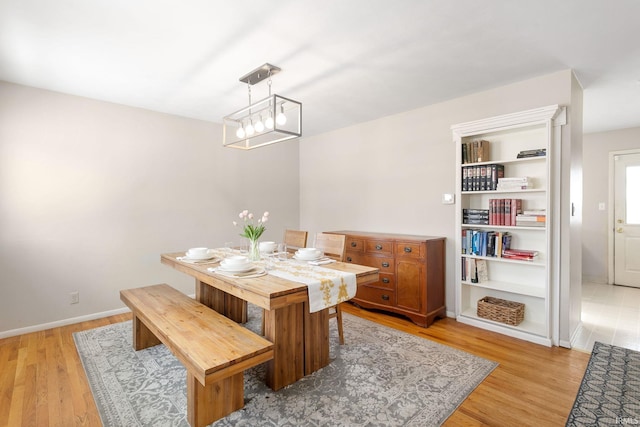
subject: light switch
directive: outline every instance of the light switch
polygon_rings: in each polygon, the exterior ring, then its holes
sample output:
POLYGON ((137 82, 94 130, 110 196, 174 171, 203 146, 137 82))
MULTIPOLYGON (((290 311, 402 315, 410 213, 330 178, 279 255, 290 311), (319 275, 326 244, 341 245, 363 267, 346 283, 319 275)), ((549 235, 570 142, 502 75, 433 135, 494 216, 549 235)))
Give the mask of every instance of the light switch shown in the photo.
POLYGON ((605 204, 604 202, 600 202, 598 206, 598 207, 600 211, 604 211, 606 208, 605 209, 605 204))
POLYGON ((454 204, 455 200, 455 195, 451 193, 444 193, 442 197, 442 203, 445 204, 454 204))

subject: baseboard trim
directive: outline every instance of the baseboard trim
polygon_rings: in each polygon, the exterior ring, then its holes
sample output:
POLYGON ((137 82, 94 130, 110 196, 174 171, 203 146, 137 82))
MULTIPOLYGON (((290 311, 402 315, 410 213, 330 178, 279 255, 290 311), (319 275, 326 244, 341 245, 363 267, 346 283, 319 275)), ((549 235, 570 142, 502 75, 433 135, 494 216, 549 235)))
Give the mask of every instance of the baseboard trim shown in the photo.
MULTIPOLYGON (((72 318, 41 324, 31 326, 27 327, 4 331, 0 331, 0 339, 26 334, 68 325, 111 316, 131 312, 127 306, 123 308, 115 309, 72 318)), ((195 299, 195 294, 189 294, 188 296, 195 299)))
POLYGON ((58 327, 66 326, 72 324, 106 317, 119 314, 130 312, 128 307, 116 309, 72 318, 70 318, 52 322, 35 325, 23 328, 21 328, 0 332, 0 339, 20 335, 31 333, 58 327))

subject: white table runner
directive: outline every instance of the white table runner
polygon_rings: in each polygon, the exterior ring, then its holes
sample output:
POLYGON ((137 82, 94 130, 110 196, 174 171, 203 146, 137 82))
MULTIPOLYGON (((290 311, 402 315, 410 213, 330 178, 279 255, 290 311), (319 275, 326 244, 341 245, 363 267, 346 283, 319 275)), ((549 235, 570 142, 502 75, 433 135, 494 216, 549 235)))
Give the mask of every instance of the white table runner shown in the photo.
POLYGON ((272 269, 268 269, 268 274, 278 277, 307 285, 309 298, 309 312, 316 312, 331 307, 348 300, 354 297, 357 290, 356 275, 352 273, 343 272, 319 266, 310 265, 304 262, 290 260, 285 262, 276 262, 272 269))

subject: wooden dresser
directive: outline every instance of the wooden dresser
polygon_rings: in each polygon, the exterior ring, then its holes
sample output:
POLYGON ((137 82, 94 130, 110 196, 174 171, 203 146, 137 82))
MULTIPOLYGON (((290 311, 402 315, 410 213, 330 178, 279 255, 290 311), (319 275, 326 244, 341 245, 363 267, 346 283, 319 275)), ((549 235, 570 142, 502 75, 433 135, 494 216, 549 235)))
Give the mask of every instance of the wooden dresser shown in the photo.
POLYGON ((384 310, 404 315, 420 326, 427 327, 438 317, 445 317, 445 237, 435 237, 351 231, 331 231, 330 233, 346 235, 346 252, 344 261, 379 268, 379 282, 359 286, 356 296, 350 301, 364 308, 384 310))

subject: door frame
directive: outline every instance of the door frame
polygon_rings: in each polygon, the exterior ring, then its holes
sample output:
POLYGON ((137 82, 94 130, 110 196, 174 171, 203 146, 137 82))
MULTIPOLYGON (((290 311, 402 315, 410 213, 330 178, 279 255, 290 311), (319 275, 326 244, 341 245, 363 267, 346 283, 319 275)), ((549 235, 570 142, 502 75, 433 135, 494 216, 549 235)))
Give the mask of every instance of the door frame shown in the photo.
POLYGON ((609 186, 608 207, 609 205, 607 222, 608 236, 608 284, 613 285, 615 282, 614 245, 615 235, 615 219, 614 215, 615 205, 615 161, 614 159, 616 155, 640 154, 640 149, 628 149, 628 150, 609 151, 609 165, 608 182, 609 186))

